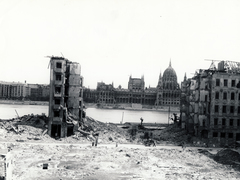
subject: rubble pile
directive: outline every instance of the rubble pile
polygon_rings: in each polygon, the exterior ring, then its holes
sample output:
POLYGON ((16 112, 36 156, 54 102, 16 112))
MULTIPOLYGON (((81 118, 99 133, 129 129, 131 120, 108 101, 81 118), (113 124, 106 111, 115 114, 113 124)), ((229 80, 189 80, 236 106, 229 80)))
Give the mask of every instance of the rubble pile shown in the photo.
POLYGON ((160 132, 159 137, 157 140, 162 141, 168 141, 172 143, 177 144, 177 145, 183 143, 183 142, 185 143, 189 143, 191 139, 191 136, 187 135, 187 134, 186 130, 182 129, 175 124, 171 124, 160 132))
MULTIPOLYGON (((99 138, 98 142, 101 143, 107 143, 111 142, 122 143, 127 143, 130 141, 130 137, 126 130, 116 127, 118 126, 112 123, 104 123, 93 119, 93 118, 86 116, 82 130, 91 134, 99 134, 99 138)), ((81 134, 80 135, 81 137, 81 134)))
MULTIPOLYGON (((0 120, 0 133, 5 140, 14 141, 20 141, 20 142, 32 140, 39 140, 45 142, 52 142, 57 141, 50 137, 47 132, 48 130, 48 117, 45 115, 35 115, 26 115, 21 117, 8 120, 0 120)), ((95 134, 98 134, 98 143, 127 143, 130 141, 130 137, 125 129, 119 128, 114 124, 110 123, 105 123, 95 120, 90 117, 86 117, 82 126, 74 130, 74 135, 64 138, 57 139, 60 141, 70 143, 89 143, 89 141, 93 141, 95 134)))
POLYGON ((221 150, 215 155, 213 159, 219 163, 223 164, 232 165, 236 164, 240 164, 240 154, 237 152, 233 150, 229 149, 223 149, 221 150))

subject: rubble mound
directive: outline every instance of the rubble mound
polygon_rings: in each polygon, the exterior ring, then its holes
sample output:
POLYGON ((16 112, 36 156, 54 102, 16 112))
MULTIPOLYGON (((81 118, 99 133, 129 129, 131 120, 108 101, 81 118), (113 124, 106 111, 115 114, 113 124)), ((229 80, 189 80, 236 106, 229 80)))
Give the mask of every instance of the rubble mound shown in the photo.
POLYGON ((160 135, 159 136, 158 140, 163 141, 169 141, 178 145, 184 142, 185 143, 189 141, 189 136, 187 134, 186 130, 183 129, 175 124, 172 124, 170 125, 161 131, 160 135))
POLYGON ((213 159, 219 163, 224 164, 233 165, 240 162, 240 154, 237 152, 233 150, 229 149, 224 149, 220 151, 214 156, 214 158, 213 159))
MULTIPOLYGON (((39 140, 47 143, 51 143, 57 140, 53 139, 55 138, 50 138, 47 132, 48 130, 48 118, 45 114, 41 115, 35 115, 31 114, 16 118, 7 120, 0 120, 0 132, 1 136, 4 140, 13 141, 17 141, 22 142, 32 140, 39 140)), ((131 142, 130 136, 126 130, 119 128, 115 124, 111 123, 104 123, 96 120, 90 117, 86 117, 82 126, 75 130, 74 135, 64 138, 57 139, 58 141, 62 141, 64 143, 89 143, 95 138, 94 135, 98 134, 98 143, 127 143, 131 142)))
POLYGON ((104 123, 96 120, 90 117, 86 116, 82 130, 86 132, 91 132, 99 134, 99 142, 102 143, 116 142, 117 143, 126 143, 130 141, 130 137, 128 132, 125 130, 121 128, 118 128, 117 125, 116 125, 112 123, 104 123))

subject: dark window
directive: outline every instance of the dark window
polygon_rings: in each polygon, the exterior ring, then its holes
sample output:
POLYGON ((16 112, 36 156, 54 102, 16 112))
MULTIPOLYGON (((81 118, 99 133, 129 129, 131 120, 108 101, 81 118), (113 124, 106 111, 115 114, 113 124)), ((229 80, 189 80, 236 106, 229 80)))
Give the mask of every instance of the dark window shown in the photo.
POLYGON ((222 113, 226 113, 226 106, 224 105, 222 109, 222 113))
POLYGON ((227 99, 227 92, 224 92, 223 95, 223 99, 227 99))
POLYGON ((239 95, 238 100, 240 100, 240 92, 239 95))
POLYGON ((54 111, 54 117, 59 117, 60 116, 60 112, 58 111, 54 111))
POLYGON ((58 62, 56 64, 57 69, 58 68, 62 68, 62 63, 58 62))
POLYGON ((59 81, 61 81, 61 75, 57 74, 56 76, 56 80, 59 81))
POLYGON ((55 87, 55 92, 56 94, 60 94, 61 92, 61 87, 55 87))
POLYGON ((235 80, 232 80, 232 87, 235 87, 235 80))
POLYGON ((240 106, 238 106, 238 114, 240 114, 240 106))
POLYGON ((213 132, 213 137, 218 137, 218 133, 217 132, 213 132))
POLYGON ((203 113, 206 114, 206 107, 203 108, 203 113))
POLYGON ((230 113, 234 113, 234 106, 230 106, 230 113))
POLYGON ((226 79, 224 79, 224 86, 228 86, 228 80, 226 79))
POLYGON ((216 86, 220 86, 220 79, 216 79, 216 86))
POLYGON ((59 105, 60 103, 60 99, 55 99, 55 104, 59 105))
POLYGON ((230 119, 229 124, 229 126, 233 126, 233 119, 230 119))
POLYGON ((216 92, 215 95, 215 99, 219 99, 219 92, 216 92))
POLYGON ((209 101, 208 100, 208 95, 205 95, 205 102, 209 101))
POLYGON ((214 125, 218 125, 218 118, 214 118, 214 125))
POLYGON ((225 126, 226 124, 226 119, 222 119, 222 125, 225 126))
POLYGON ((237 122, 237 126, 240 126, 240 119, 238 119, 237 122))
POLYGON ((233 138, 233 133, 228 133, 228 138, 233 138))
POLYGON ((218 113, 218 109, 219 109, 217 104, 216 106, 215 104, 215 113, 218 113))
POLYGON ((225 138, 225 133, 221 133, 221 138, 225 138))
POLYGON ((231 94, 231 100, 234 100, 235 98, 235 93, 233 91, 231 94))

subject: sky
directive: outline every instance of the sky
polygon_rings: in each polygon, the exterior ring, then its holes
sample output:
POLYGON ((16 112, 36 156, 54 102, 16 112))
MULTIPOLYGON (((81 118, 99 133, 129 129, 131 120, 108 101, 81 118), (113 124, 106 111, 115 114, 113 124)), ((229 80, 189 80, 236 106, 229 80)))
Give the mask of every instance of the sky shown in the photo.
POLYGON ((164 70, 168 68, 170 62, 177 74, 179 83, 183 80, 185 72, 188 78, 192 77, 197 69, 208 69, 212 62, 205 59, 240 61, 240 0, 234 0, 109 0, 0 0, 0 81, 36 83, 41 84, 49 84, 50 78, 49 59, 45 56, 62 56, 81 65, 81 74, 84 78, 84 86, 93 89, 97 87, 97 82, 114 83, 114 87, 122 86, 122 88, 127 88, 129 77, 139 78, 144 74, 145 86, 157 87, 160 71, 163 75, 164 70))

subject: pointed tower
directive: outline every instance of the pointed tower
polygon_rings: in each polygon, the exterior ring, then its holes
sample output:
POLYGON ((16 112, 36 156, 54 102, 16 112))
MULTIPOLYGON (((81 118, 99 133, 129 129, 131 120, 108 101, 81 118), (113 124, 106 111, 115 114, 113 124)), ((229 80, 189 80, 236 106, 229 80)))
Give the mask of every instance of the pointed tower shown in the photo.
POLYGON ((162 86, 162 75, 160 70, 160 73, 158 83, 157 88, 161 88, 162 86))
POLYGON ((185 71, 184 80, 185 82, 187 79, 186 73, 185 71))

